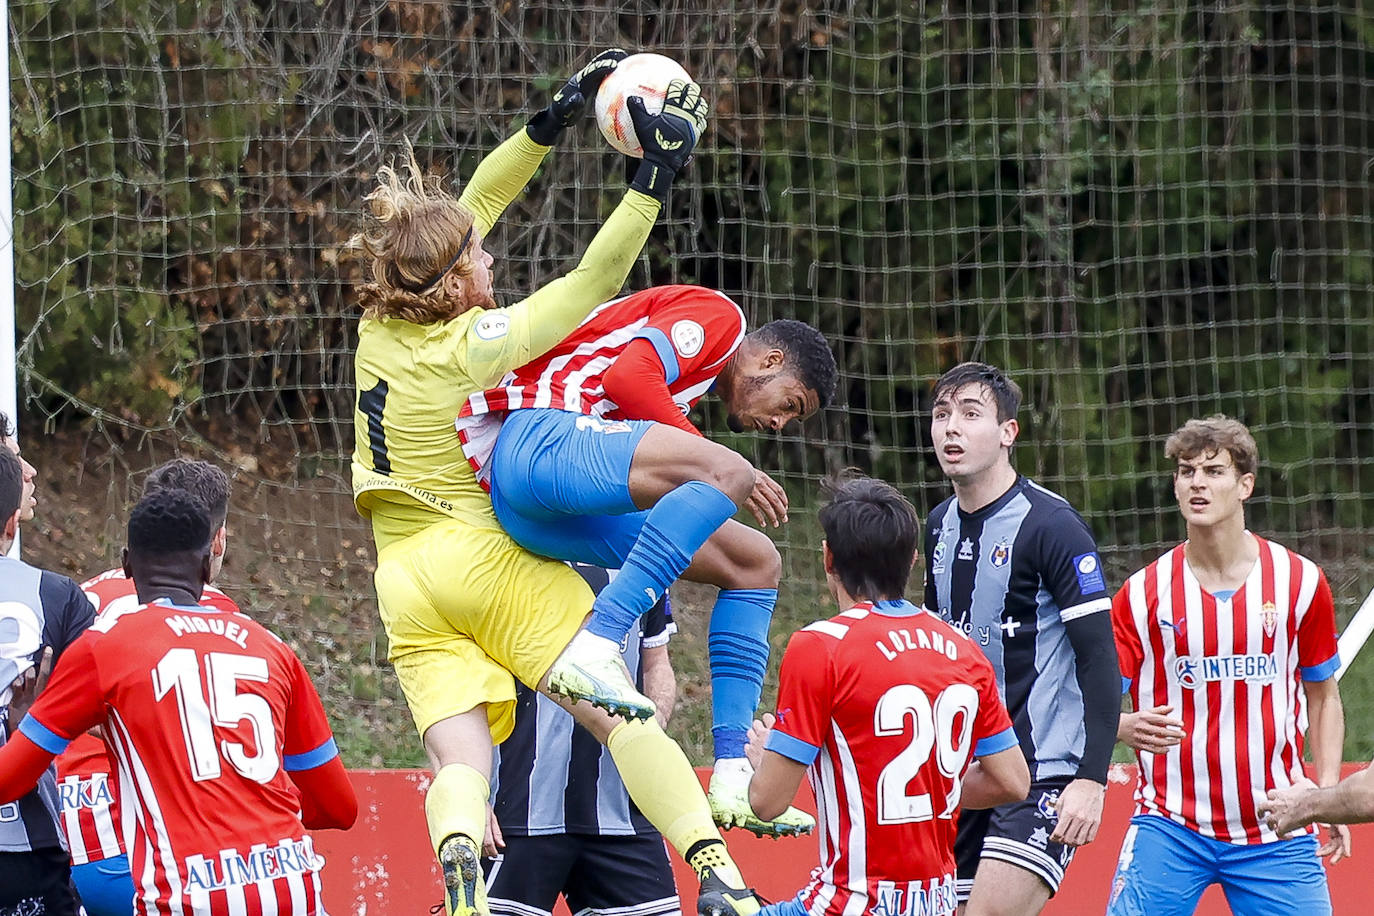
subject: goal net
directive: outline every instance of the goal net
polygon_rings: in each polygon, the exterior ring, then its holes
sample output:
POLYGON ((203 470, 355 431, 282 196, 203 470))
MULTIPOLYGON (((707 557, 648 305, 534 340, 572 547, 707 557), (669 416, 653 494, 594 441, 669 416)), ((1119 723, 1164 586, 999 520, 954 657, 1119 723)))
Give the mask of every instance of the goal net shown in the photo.
MULTIPOLYGON (((396 759, 377 735, 405 718, 388 672, 370 584, 372 545, 347 496, 358 267, 345 248, 375 169, 412 140, 422 162, 460 184, 487 150, 516 128, 578 63, 603 46, 656 50, 682 61, 713 104, 709 131, 628 283, 698 282, 736 297, 753 323, 794 316, 824 330, 841 365, 834 407, 779 436, 731 436, 708 398, 703 427, 785 483, 797 509, 777 536, 787 565, 779 634, 826 611, 814 511, 822 478, 850 465, 896 483, 924 514, 949 492, 929 447, 930 383, 958 360, 979 359, 1007 368, 1027 392, 1016 466, 1077 505, 1096 532, 1115 582, 1183 535, 1161 446, 1186 418, 1223 411, 1250 424, 1262 454, 1250 525, 1324 564, 1344 618, 1374 585, 1374 13, 1357 0, 1294 4, 1285 0, 984 0, 551 2, 223 0, 13 0, 9 3, 21 430, 66 444, 44 476, 88 509, 86 537, 31 538, 31 549, 81 575, 111 561, 144 470, 175 453, 209 456, 236 471, 226 586, 306 654, 360 762, 396 759)), ((570 268, 623 191, 623 167, 589 121, 571 131, 491 237, 498 297, 511 302, 570 268)))

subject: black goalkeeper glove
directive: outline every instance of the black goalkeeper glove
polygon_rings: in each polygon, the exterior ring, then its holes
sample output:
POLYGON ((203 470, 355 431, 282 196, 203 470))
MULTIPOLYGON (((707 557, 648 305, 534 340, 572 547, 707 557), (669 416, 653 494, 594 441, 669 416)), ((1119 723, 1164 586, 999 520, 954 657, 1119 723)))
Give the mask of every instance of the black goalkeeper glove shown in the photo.
POLYGON ((544 146, 554 146, 563 131, 581 114, 587 101, 593 99, 602 82, 628 54, 624 50, 610 49, 600 53, 571 77, 555 92, 549 105, 532 116, 526 126, 527 133, 534 142, 544 146))
POLYGON ((669 85, 661 113, 654 115, 648 113, 641 98, 631 95, 627 100, 627 107, 643 151, 643 157, 630 182, 630 187, 665 202, 668 191, 677 173, 687 164, 696 145, 705 129, 709 106, 701 96, 699 86, 693 82, 674 79, 669 85))

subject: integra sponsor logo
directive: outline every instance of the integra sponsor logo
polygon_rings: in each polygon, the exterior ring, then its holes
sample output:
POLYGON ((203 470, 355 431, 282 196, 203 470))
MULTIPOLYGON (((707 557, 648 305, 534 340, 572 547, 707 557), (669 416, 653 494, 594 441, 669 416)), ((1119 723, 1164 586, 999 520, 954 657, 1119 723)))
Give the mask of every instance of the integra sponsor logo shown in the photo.
POLYGON ((1179 658, 1175 664, 1175 674, 1179 683, 1186 688, 1194 688, 1206 682, 1225 681, 1273 681, 1278 677, 1279 671, 1277 660, 1270 654, 1188 657, 1179 658))

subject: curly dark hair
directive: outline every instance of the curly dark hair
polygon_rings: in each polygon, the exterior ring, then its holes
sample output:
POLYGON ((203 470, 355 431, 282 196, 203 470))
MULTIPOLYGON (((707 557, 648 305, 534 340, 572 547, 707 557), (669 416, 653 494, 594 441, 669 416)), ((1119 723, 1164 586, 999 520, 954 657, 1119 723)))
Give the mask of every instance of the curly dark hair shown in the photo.
POLYGON ((804 322, 792 319, 780 319, 766 323, 751 335, 760 343, 770 348, 776 348, 783 351, 788 369, 809 389, 817 392, 820 408, 826 408, 832 403, 836 389, 838 372, 835 358, 822 332, 804 322))
POLYGON ((218 528, 225 523, 230 495, 230 481, 226 473, 214 464, 200 460, 178 458, 167 461, 150 472, 144 484, 144 495, 163 489, 177 489, 194 495, 203 503, 209 512, 212 526, 218 528))
POLYGON ((147 555, 162 555, 206 550, 210 544, 212 531, 209 510, 199 498, 183 490, 165 487, 146 494, 132 510, 128 524, 128 547, 131 552, 147 555))

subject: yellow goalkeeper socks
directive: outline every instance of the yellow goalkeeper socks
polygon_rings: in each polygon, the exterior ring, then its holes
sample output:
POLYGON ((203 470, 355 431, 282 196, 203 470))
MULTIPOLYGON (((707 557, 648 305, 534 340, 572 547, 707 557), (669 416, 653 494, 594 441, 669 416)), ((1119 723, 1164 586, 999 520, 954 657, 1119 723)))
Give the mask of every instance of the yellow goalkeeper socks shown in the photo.
POLYGON ((489 792, 488 778, 474 768, 461 764, 451 764, 442 767, 436 775, 425 797, 425 810, 431 843, 437 854, 444 840, 457 833, 473 840, 477 848, 481 848, 486 826, 486 808, 489 792))
POLYGON ((723 841, 717 839, 699 843, 684 856, 685 861, 692 867, 700 881, 705 881, 712 876, 731 889, 745 889, 744 879, 731 858, 723 841))
POLYGON ((702 850, 714 850, 710 864, 720 876, 737 887, 743 886, 743 881, 728 855, 695 772, 678 745, 651 719, 645 721, 623 722, 612 731, 606 743, 629 794, 640 810, 694 869, 700 870, 688 857, 690 853, 701 857, 702 850))

